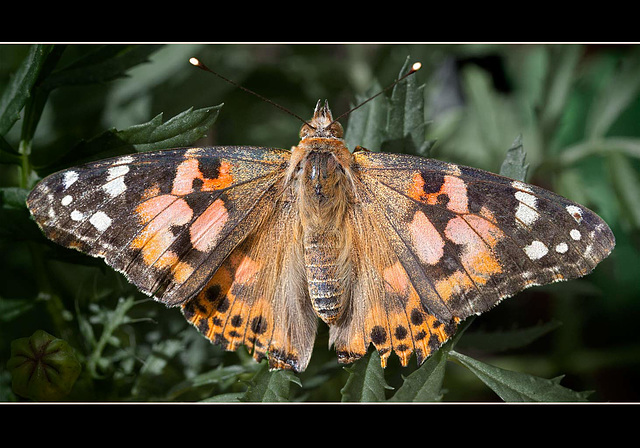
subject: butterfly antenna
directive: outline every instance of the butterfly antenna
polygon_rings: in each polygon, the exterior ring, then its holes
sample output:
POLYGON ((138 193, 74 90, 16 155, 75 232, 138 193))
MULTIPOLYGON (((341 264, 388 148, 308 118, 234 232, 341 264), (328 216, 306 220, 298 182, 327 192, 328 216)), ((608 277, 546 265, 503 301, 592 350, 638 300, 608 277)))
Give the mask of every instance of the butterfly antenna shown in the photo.
POLYGON ((332 123, 337 121, 359 108, 388 90, 406 78, 418 71, 422 66, 420 62, 415 62, 407 73, 379 92, 341 115, 335 119, 334 119, 332 123))
POLYGON ((195 57, 188 59, 191 64, 203 70, 215 75, 225 81, 251 94, 276 107, 290 115, 298 119, 304 123, 312 127, 308 122, 299 116, 284 107, 261 95, 235 82, 212 70, 195 57))

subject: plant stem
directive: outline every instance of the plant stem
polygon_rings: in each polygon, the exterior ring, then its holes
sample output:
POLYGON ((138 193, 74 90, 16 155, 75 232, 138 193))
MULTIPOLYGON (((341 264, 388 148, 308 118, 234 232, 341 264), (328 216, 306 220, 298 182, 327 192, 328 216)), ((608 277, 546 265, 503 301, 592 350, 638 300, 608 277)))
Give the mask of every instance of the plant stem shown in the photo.
POLYGON ((31 171, 31 167, 29 158, 31 151, 31 140, 22 139, 19 144, 19 150, 21 157, 21 168, 20 187, 26 189, 28 188, 28 183, 31 171))

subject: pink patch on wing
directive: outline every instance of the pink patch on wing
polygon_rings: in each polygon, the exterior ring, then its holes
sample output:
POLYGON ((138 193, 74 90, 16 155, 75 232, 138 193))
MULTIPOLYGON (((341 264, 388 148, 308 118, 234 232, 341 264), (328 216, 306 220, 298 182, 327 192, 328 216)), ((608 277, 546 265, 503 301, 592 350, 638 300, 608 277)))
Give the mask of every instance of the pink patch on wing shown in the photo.
POLYGON ((222 199, 217 199, 193 222, 190 228, 191 243, 197 250, 204 251, 208 251, 217 245, 219 241, 221 232, 228 220, 228 212, 222 199))
POLYGON ((414 215, 413 219, 409 225, 409 229, 413 244, 417 254, 421 261, 432 265, 436 263, 443 257, 444 241, 435 227, 422 211, 417 211, 414 215))

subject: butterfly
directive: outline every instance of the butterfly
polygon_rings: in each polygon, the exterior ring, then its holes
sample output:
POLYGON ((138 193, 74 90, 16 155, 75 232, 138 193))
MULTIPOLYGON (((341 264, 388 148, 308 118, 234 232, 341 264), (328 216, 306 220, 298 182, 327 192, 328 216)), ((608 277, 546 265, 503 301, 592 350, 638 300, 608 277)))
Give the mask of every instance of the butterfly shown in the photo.
POLYGON ((590 273, 612 250, 616 242, 608 225, 591 210, 545 189, 474 168, 406 154, 373 152, 358 146, 351 152, 344 143, 342 126, 334 119, 327 102, 318 101, 312 118, 301 127, 299 144, 290 150, 244 146, 194 147, 126 155, 63 170, 41 180, 28 196, 27 207, 46 236, 57 243, 101 258, 145 293, 170 307, 179 307, 184 315, 206 338, 232 352, 244 345, 258 362, 267 357, 270 369, 305 370, 311 357, 318 324, 328 324, 330 341, 340 363, 351 363, 364 356, 372 343, 380 355, 383 368, 393 351, 405 367, 414 353, 419 365, 453 335, 461 320, 487 311, 503 299, 531 286, 576 278, 590 273))

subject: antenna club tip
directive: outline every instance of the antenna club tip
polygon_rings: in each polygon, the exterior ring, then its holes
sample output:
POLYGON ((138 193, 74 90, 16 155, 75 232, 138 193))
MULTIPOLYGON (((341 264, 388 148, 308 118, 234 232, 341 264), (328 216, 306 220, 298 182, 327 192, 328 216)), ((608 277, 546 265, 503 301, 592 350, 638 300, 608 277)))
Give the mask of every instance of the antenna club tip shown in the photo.
POLYGON ((415 62, 412 66, 412 71, 414 72, 419 70, 422 66, 421 62, 415 62))
POLYGON ((201 65, 200 61, 196 58, 195 57, 191 57, 189 60, 189 61, 192 65, 197 66, 201 65))

